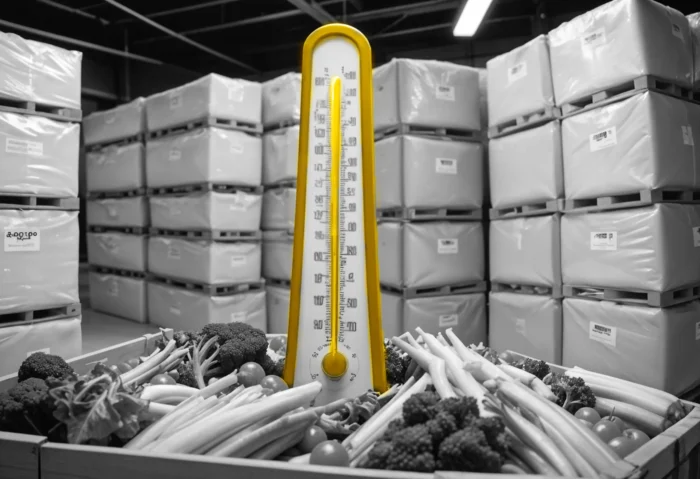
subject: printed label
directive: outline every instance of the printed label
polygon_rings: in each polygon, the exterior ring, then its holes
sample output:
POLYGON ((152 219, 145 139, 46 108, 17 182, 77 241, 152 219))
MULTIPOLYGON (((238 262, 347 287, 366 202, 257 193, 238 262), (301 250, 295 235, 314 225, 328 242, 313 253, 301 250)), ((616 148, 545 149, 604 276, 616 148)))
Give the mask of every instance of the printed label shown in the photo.
POLYGON ((692 128, 689 124, 688 126, 681 126, 683 139, 684 144, 690 146, 694 146, 694 142, 692 128))
POLYGON ((613 327, 610 327, 590 321, 589 326, 589 339, 614 347, 616 346, 616 338, 617 328, 613 327))
POLYGON ((449 315, 439 315, 439 324, 440 328, 444 328, 457 326, 459 321, 459 316, 456 314, 449 315))
POLYGON ((596 251, 613 251, 617 250, 617 237, 618 235, 614 232, 591 232, 590 241, 590 246, 591 250, 596 251))
POLYGON ((693 239, 694 247, 700 247, 700 227, 693 227, 692 229, 693 235, 693 239))
POLYGON ((436 88, 436 98, 440 100, 449 101, 455 101, 455 89, 453 86, 443 85, 438 85, 436 88))
POLYGON ((437 248, 438 254, 457 254, 459 249, 458 246, 458 239, 438 239, 438 244, 437 248))
POLYGON ((457 174, 457 160, 449 158, 436 158, 436 172, 440 174, 444 174, 455 175, 457 174))
POLYGON ((171 245, 169 246, 168 247, 168 257, 171 258, 176 259, 180 259, 181 255, 181 253, 179 249, 171 245))
POLYGON ((181 315, 181 311, 179 308, 175 307, 170 307, 169 310, 172 314, 179 316, 181 315))
POLYGON ((616 128, 614 127, 592 134, 589 139, 590 147, 590 151, 594 152, 611 147, 617 144, 616 132, 616 128))
POLYGON ((119 294, 119 283, 115 280, 114 280, 109 283, 108 292, 111 296, 118 296, 119 294))
POLYGON ((247 318, 247 312, 243 311, 241 312, 235 312, 231 313, 230 318, 231 316, 231 322, 244 322, 247 318))
POLYGON ((13 138, 6 138, 6 144, 5 148, 7 153, 18 154, 33 156, 43 156, 43 143, 34 141, 24 140, 13 138))
POLYGON ((605 30, 601 28, 582 37, 581 40, 582 47, 585 49, 592 49, 597 47, 606 43, 606 37, 605 30))
POLYGON ((169 160, 172 161, 179 161, 181 158, 181 151, 178 149, 174 148, 170 150, 169 155, 169 160))
POLYGON ((683 33, 680 26, 675 24, 672 24, 672 34, 683 41, 684 41, 683 33))
POLYGON ((42 348, 44 349, 40 349, 36 350, 27 352, 26 355, 27 358, 32 355, 32 354, 37 353, 51 354, 51 349, 49 348, 42 348))
POLYGON ((700 322, 697 322, 695 326, 695 333, 696 341, 700 340, 700 322))
POLYGON ((512 83, 517 81, 527 76, 527 63, 523 62, 513 66, 508 69, 508 83, 512 83))
POLYGON ((516 333, 517 333, 523 336, 526 336, 526 323, 524 319, 517 318, 515 323, 515 327, 516 333))
POLYGON ((170 109, 174 109, 178 108, 182 106, 182 95, 180 91, 175 91, 170 93, 170 97, 169 101, 170 109))
POLYGON ((39 229, 33 228, 10 228, 5 230, 4 237, 4 252, 36 252, 40 251, 41 237, 39 229))
POLYGON ((231 257, 231 266, 234 267, 239 267, 244 265, 247 264, 247 257, 243 255, 235 255, 231 257))

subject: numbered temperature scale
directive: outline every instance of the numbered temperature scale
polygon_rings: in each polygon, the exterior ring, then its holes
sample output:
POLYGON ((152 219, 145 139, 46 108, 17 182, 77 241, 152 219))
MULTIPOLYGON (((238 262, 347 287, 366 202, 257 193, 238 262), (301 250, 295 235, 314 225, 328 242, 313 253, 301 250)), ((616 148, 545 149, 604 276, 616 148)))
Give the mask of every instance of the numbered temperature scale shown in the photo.
POLYGON ((371 49, 367 40, 358 30, 344 24, 331 24, 319 28, 308 37, 303 47, 301 116, 295 225, 287 352, 284 379, 291 386, 320 380, 324 387, 316 402, 320 405, 341 398, 357 396, 371 389, 383 392, 387 389, 381 319, 375 203, 374 153, 371 49))

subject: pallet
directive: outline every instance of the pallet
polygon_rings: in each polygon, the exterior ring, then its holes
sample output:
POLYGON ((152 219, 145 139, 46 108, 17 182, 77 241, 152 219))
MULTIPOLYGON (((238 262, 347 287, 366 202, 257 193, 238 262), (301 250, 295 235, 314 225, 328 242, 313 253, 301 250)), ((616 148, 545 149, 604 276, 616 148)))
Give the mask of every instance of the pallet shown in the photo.
POLYGON ((399 288, 392 286, 381 284, 381 290, 385 292, 400 295, 405 299, 409 299, 429 297, 447 296, 477 293, 482 293, 487 291, 487 281, 474 281, 453 285, 440 286, 434 287, 421 287, 399 288))
POLYGON ((270 278, 265 278, 265 281, 268 286, 276 286, 280 287, 289 288, 291 287, 291 281, 289 280, 274 279, 270 278))
POLYGON ((186 132, 201 128, 215 127, 223 129, 240 131, 257 135, 262 134, 263 128, 261 124, 250 123, 233 120, 210 117, 200 119, 186 122, 158 130, 148 132, 148 139, 156 139, 186 132))
POLYGON ((525 115, 520 115, 508 121, 505 121, 499 124, 489 128, 488 133, 489 139, 493 139, 536 127, 557 119, 560 119, 562 115, 561 109, 553 106, 549 106, 536 112, 525 115))
POLYGON ((269 124, 265 125, 263 129, 265 133, 291 127, 296 126, 300 124, 300 119, 295 119, 293 120, 286 120, 279 122, 269 124))
POLYGON ((153 236, 171 237, 189 240, 227 241, 229 242, 258 241, 262 239, 262 233, 259 231, 237 231, 215 230, 208 229, 206 230, 174 230, 163 228, 150 228, 149 233, 153 236))
POLYGON ((644 75, 617 86, 611 87, 587 96, 581 99, 562 105, 561 109, 564 116, 575 114, 628 98, 644 91, 649 91, 661 93, 681 99, 688 100, 692 98, 690 89, 677 85, 672 82, 649 75, 644 75))
POLYGON ((466 141, 472 141, 476 142, 481 141, 482 136, 480 131, 471 131, 459 130, 448 128, 432 127, 412 125, 402 124, 375 131, 375 142, 384 138, 397 135, 410 135, 448 138, 466 141))
POLYGON ((697 103, 700 103, 700 90, 692 92, 691 91, 690 96, 691 100, 697 103))
POLYGON ((141 271, 136 271, 117 269, 105 267, 97 265, 89 265, 89 271, 101 274, 106 274, 120 276, 129 278, 140 279, 147 279, 149 275, 147 272, 141 271))
POLYGON ((17 100, 4 98, 0 98, 0 111, 18 114, 37 116, 43 117, 59 121, 70 122, 82 122, 82 111, 78 109, 45 105, 32 101, 17 100))
POLYGON ((160 275, 152 275, 149 280, 153 282, 188 290, 207 294, 213 296, 224 296, 252 292, 260 291, 264 290, 265 282, 261 281, 253 283, 239 283, 215 285, 192 282, 182 279, 167 277, 160 275))
POLYGON ((556 299, 561 299, 563 295, 562 285, 550 286, 517 285, 492 282, 491 285, 491 291, 498 293, 502 292, 507 293, 523 294, 528 295, 547 296, 556 299))
POLYGON ((273 184, 265 185, 264 187, 264 191, 276 190, 281 189, 288 188, 286 189, 293 188, 297 187, 297 180, 284 180, 273 184))
POLYGON ((603 301, 610 301, 618 303, 634 305, 643 305, 660 308, 665 308, 689 302, 700 298, 700 285, 690 286, 664 292, 660 292, 637 290, 625 290, 614 288, 593 287, 569 285, 564 285, 563 290, 564 297, 571 298, 591 299, 603 301))
POLYGON ((26 209, 37 210, 53 210, 76 211, 80 210, 80 198, 61 198, 32 195, 15 195, 0 193, 0 209, 18 209, 22 210, 26 209))
POLYGON ((123 198, 129 197, 144 196, 147 191, 145 187, 141 187, 136 189, 123 191, 92 191, 88 192, 87 199, 91 200, 94 199, 123 198))
POLYGON ((433 208, 402 208, 398 209, 377 210, 376 215, 378 220, 388 221, 477 221, 482 219, 483 215, 482 209, 433 208))
POLYGON ((540 203, 506 208, 493 208, 489 210, 489 218, 492 220, 506 219, 510 218, 548 215, 555 214, 563 210, 563 200, 551 200, 544 203, 540 203))
POLYGON ((97 152, 104 149, 112 147, 121 147, 130 145, 136 143, 140 143, 145 141, 145 133, 140 133, 138 134, 129 136, 115 140, 91 144, 85 146, 87 152, 97 152))
POLYGON ((215 183, 197 183, 199 184, 180 185, 148 188, 146 192, 150 195, 156 195, 160 196, 186 194, 204 192, 208 192, 233 193, 241 191, 253 194, 262 194, 263 190, 263 186, 254 186, 256 187, 219 184, 215 183))
POLYGON ((35 321, 44 321, 62 319, 74 317, 81 314, 81 303, 75 303, 68 305, 21 312, 7 313, 0 313, 0 324, 5 325, 9 323, 23 323, 35 321))
POLYGON ((137 235, 143 235, 148 233, 148 229, 144 227, 112 226, 89 225, 87 230, 91 233, 121 233, 137 235))
POLYGON ((563 211, 566 213, 582 213, 621 209, 637 208, 662 203, 700 204, 700 191, 684 191, 665 189, 657 189, 655 190, 645 190, 633 193, 614 195, 602 197, 586 199, 579 199, 565 200, 563 211))

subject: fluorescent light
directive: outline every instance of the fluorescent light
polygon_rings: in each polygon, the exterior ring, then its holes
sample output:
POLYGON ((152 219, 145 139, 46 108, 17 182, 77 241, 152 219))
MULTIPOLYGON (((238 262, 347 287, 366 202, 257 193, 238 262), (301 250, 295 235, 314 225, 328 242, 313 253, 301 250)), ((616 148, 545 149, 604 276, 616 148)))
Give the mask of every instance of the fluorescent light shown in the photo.
POLYGON ((453 35, 459 37, 472 37, 477 31, 493 0, 467 0, 453 31, 453 35))

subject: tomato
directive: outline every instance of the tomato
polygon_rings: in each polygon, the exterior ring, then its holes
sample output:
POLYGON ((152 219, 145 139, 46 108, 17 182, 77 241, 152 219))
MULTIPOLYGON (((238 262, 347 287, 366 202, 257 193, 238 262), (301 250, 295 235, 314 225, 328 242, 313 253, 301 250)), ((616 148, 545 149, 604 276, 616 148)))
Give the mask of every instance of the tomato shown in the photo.
POLYGON ((109 369, 113 370, 116 374, 120 375, 122 374, 120 370, 119 369, 118 365, 113 365, 109 366, 109 369))
POLYGON ((594 424, 598 423, 601 419, 600 414, 594 409, 589 407, 585 407, 578 410, 575 414, 576 418, 590 422, 594 424))
POLYGON ((302 453, 311 453, 317 445, 324 442, 328 440, 326 433, 320 427, 316 426, 312 426, 306 430, 303 440, 299 443, 298 447, 302 453))
POLYGON ((341 467, 349 467, 350 461, 348 451, 337 441, 333 440, 329 440, 317 444, 312 451, 310 457, 310 464, 341 467))
POLYGON ((616 425, 620 430, 621 431, 625 431, 623 430, 628 429, 625 423, 619 417, 611 416, 607 416, 603 418, 602 417, 601 422, 604 421, 610 422, 616 425))
POLYGON ((120 374, 122 374, 131 370, 132 369, 133 369, 129 364, 125 363, 120 363, 117 365, 118 371, 119 369, 120 374))
POLYGON ((259 364, 253 362, 249 362, 242 365, 239 371, 238 376, 238 382, 246 387, 249 387, 260 384, 260 383, 265 376, 265 373, 263 369, 259 364))
POLYGON ((140 364, 140 362, 139 358, 132 358, 125 362, 132 368, 132 369, 136 367, 140 364))
POLYGON ((287 340, 285 336, 275 336, 269 343, 269 348, 276 352, 280 350, 286 346, 287 342, 287 340))
POLYGON ((640 447, 644 444, 650 441, 650 439, 648 435, 642 431, 637 429, 627 429, 622 433, 623 437, 629 438, 633 442, 635 446, 635 450, 640 447))
POLYGON ((511 364, 514 362, 514 358, 513 358, 511 353, 507 351, 503 351, 505 352, 500 353, 498 357, 503 362, 507 364, 511 364))
POLYGON ((177 370, 173 370, 169 372, 168 371, 168 375, 174 379, 176 381, 176 383, 180 376, 177 370))
POLYGON ((616 437, 609 441, 608 445, 613 451, 617 453, 620 458, 624 458, 633 452, 637 449, 636 443, 631 439, 624 436, 619 436, 621 437, 616 437))
POLYGON ((585 420, 579 419, 580 422, 589 429, 592 429, 594 425, 592 422, 585 420))
POLYGON ((151 385, 174 385, 177 383, 176 382, 170 375, 166 374, 158 374, 151 379, 150 382, 151 385))
POLYGON ((217 380, 218 382, 218 378, 213 377, 211 378, 210 378, 207 385, 211 385, 215 383, 217 380))
POLYGON ((260 385, 264 388, 271 389, 275 393, 288 389, 288 387, 284 380, 278 376, 272 375, 268 375, 261 380, 260 385))
POLYGON ((617 437, 621 436, 621 432, 619 428, 615 423, 606 420, 602 420, 594 425, 592 431, 597 435, 606 443, 617 437))

